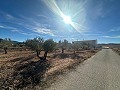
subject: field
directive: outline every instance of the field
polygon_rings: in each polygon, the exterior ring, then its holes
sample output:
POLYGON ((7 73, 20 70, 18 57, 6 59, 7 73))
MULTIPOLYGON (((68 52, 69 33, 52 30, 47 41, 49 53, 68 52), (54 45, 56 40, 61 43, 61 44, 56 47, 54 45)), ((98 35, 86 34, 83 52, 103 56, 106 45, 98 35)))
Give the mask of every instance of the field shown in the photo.
MULTIPOLYGON (((36 56, 36 52, 29 50, 20 50, 22 51, 16 50, 12 50, 14 51, 8 51, 8 54, 0 53, 0 90, 9 89, 20 89, 18 88, 27 89, 32 89, 38 87, 42 89, 49 85, 49 84, 53 82, 51 82, 54 76, 58 75, 63 72, 66 71, 72 67, 73 67, 76 65, 77 65, 88 58, 89 58, 97 52, 99 51, 97 50, 89 50, 79 51, 75 54, 71 51, 66 51, 63 54, 59 51, 48 53, 47 60, 45 61, 40 61, 38 57, 36 56)), ((40 52, 42 53, 40 55, 42 56, 44 52, 40 52)))
POLYGON ((120 48, 113 48, 114 51, 120 55, 120 48))
POLYGON ((119 56, 120 54, 120 44, 113 44, 109 45, 110 48, 117 53, 118 53, 119 56))

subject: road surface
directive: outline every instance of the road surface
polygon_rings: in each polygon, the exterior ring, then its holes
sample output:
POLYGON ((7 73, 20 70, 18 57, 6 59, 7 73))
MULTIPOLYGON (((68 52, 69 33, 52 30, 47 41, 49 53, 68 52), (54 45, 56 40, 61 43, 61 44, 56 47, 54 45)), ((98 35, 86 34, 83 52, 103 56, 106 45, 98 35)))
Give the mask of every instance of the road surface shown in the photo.
POLYGON ((120 90, 120 56, 114 52, 110 49, 103 49, 94 56, 80 64, 76 69, 68 73, 69 74, 61 75, 59 76, 59 80, 52 84, 47 90, 120 90))

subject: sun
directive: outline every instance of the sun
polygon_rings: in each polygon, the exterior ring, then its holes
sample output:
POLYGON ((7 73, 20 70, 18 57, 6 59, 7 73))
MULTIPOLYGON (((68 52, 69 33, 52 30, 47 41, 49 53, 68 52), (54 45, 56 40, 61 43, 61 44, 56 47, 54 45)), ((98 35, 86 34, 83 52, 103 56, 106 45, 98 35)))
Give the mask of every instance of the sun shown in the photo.
POLYGON ((63 14, 60 16, 62 17, 64 22, 67 24, 71 24, 72 20, 71 22, 71 17, 69 16, 67 16, 63 14))

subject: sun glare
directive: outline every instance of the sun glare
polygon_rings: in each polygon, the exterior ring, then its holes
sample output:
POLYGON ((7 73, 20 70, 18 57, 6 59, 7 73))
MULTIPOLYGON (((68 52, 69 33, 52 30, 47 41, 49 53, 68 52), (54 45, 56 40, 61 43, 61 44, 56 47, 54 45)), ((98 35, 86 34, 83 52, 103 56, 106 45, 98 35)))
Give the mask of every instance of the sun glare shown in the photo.
POLYGON ((71 22, 71 17, 70 16, 62 15, 60 16, 62 17, 64 22, 68 24, 71 24, 72 20, 71 22))
MULTIPOLYGON (((70 10, 69 7, 66 6, 69 6, 67 2, 66 4, 66 1, 66 0, 65 1, 65 2, 62 2, 60 3, 64 6, 65 4, 65 8, 64 11, 62 11, 64 7, 61 6, 60 8, 57 1, 57 0, 44 0, 43 1, 52 12, 60 18, 57 18, 61 21, 60 19, 62 19, 63 22, 68 25, 72 26, 76 31, 80 33, 86 31, 86 27, 83 26, 82 23, 83 25, 86 19, 86 17, 85 19, 86 15, 84 7, 87 2, 87 0, 82 0, 85 1, 85 2, 77 3, 73 1, 75 0, 69 0, 70 7, 71 5, 72 7, 72 3, 76 3, 77 5, 70 10), (78 19, 75 18, 80 18, 78 19), (80 23, 79 21, 80 19, 80 23)), ((59 21, 57 20, 56 20, 57 22, 59 21)), ((58 1, 61 1, 59 0, 58 1)))

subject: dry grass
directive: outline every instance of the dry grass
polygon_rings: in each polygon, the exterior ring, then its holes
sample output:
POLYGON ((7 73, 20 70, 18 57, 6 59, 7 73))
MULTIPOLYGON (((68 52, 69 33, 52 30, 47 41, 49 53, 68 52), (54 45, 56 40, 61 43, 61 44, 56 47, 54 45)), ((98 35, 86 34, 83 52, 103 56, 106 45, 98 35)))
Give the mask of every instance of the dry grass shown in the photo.
POLYGON ((9 50, 7 54, 1 53, 0 56, 0 62, 9 61, 13 59, 19 58, 22 57, 27 57, 28 55, 32 55, 33 53, 33 51, 19 51, 9 52, 9 50))
MULTIPOLYGON (((69 69, 77 64, 78 64, 83 61, 95 54, 98 51, 92 51, 88 50, 90 51, 81 51, 77 52, 74 56, 73 52, 65 52, 65 54, 57 53, 56 54, 50 53, 48 55, 48 61, 46 62, 50 63, 46 65, 46 63, 42 64, 36 56, 32 51, 22 51, 8 52, 8 54, 0 54, 0 90, 9 89, 13 89, 20 88, 24 89, 29 90, 40 88, 42 89, 50 84, 56 79, 53 77, 69 69), (23 76, 25 76, 28 75, 27 77, 23 78, 23 76), (36 81, 36 79, 38 80, 40 81, 36 81), (43 72, 42 74, 40 73, 43 72), (40 69, 41 68, 43 69, 40 69), (17 87, 18 86, 20 87, 17 87)), ((40 53, 43 54, 44 52, 40 53)))
POLYGON ((120 54, 120 48, 113 48, 113 50, 117 53, 118 53, 119 56, 120 54))

